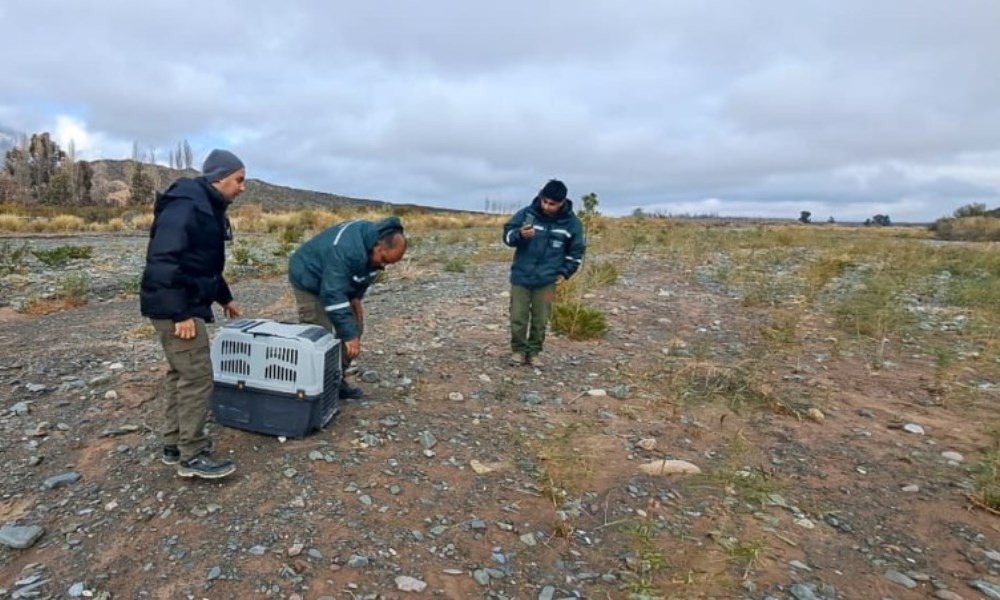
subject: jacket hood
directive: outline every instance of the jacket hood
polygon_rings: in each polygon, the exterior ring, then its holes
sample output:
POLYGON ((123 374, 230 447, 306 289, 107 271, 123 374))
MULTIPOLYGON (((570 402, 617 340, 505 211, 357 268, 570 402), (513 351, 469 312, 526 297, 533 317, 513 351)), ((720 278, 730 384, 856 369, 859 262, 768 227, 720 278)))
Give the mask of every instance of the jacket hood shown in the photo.
POLYGON ((227 204, 220 193, 202 177, 196 178, 180 178, 173 183, 161 194, 157 194, 154 206, 154 214, 159 214, 170 202, 182 199, 188 199, 196 202, 200 199, 207 198, 215 210, 226 210, 227 204))

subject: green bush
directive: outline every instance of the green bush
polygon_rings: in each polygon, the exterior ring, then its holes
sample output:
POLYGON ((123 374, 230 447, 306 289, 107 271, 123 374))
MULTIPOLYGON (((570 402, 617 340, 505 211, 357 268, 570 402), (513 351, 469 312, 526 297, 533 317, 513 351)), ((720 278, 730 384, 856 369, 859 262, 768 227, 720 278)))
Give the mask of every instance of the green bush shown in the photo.
POLYGON ((29 251, 27 244, 23 244, 18 247, 13 245, 8 241, 4 241, 0 249, 0 275, 21 271, 24 267, 25 260, 29 251))
POLYGON ((464 273, 468 269, 468 260, 463 257, 454 257, 447 261, 444 267, 445 272, 464 273))
POLYGON ((57 284, 58 296, 65 301, 69 305, 78 306, 86 303, 86 297, 90 286, 89 275, 84 271, 76 271, 74 272, 66 273, 58 280, 57 284))
POLYGON ((31 253, 40 261, 49 267, 56 267, 63 266, 73 259, 87 259, 91 258, 93 251, 92 246, 61 246, 46 250, 32 250, 31 253))
POLYGON ((575 302, 560 302, 553 305, 550 323, 554 331, 565 335, 571 339, 580 340, 598 339, 604 336, 607 332, 608 327, 605 315, 600 311, 575 302))

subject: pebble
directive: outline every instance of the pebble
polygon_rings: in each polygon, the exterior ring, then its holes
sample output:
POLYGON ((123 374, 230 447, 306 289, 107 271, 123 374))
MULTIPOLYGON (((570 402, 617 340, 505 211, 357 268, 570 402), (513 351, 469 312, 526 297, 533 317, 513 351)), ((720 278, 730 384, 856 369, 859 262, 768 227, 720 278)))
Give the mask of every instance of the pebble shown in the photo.
POLYGON ((958 452, 952 451, 944 451, 941 455, 945 460, 953 462, 960 463, 964 462, 964 456, 958 452))
POLYGON ((448 399, 452 401, 459 402, 464 400, 463 394, 459 392, 450 392, 448 395, 448 399))
POLYGON ((963 596, 960 595, 952 591, 944 589, 939 589, 934 592, 934 597, 940 600, 964 600, 963 596))
POLYGON ((43 482, 43 487, 50 490, 54 489, 75 483, 81 479, 81 475, 75 471, 62 474, 50 477, 43 482))
POLYGON ((885 573, 884 577, 888 580, 903 586, 909 589, 913 589, 917 586, 917 582, 905 575, 894 570, 890 570, 885 573))
POLYGON ((916 424, 909 423, 904 425, 902 429, 909 433, 920 435, 924 435, 925 431, 923 427, 916 424))
POLYGON ((415 578, 408 576, 402 576, 402 575, 395 578, 396 587, 401 591, 416 592, 422 592, 427 587, 427 583, 415 578))
POLYGON ((902 487, 902 492, 911 493, 919 492, 920 488, 919 485, 914 484, 910 484, 902 487))
POLYGON ((981 579, 975 579, 968 582, 969 586, 981 592, 984 596, 990 600, 1000 600, 1000 586, 981 579))

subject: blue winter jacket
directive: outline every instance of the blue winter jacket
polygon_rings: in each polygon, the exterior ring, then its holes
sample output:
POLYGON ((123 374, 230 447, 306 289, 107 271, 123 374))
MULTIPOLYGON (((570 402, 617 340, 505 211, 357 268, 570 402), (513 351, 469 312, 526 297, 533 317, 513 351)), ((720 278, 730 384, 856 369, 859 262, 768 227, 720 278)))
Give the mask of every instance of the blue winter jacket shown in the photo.
POLYGON ((370 262, 371 252, 381 235, 391 230, 404 231, 399 217, 390 217, 379 221, 355 220, 344 222, 323 231, 297 249, 289 259, 288 277, 292 286, 318 296, 339 338, 345 341, 357 338, 359 334, 355 317, 350 307, 350 300, 362 300, 368 288, 382 268, 373 267, 370 262))
POLYGON ((540 198, 536 197, 531 204, 515 213, 504 226, 503 242, 515 250, 509 281, 514 285, 535 289, 553 284, 559 274, 568 279, 581 267, 586 250, 586 240, 582 224, 573 211, 572 201, 567 199, 557 214, 551 217, 545 215, 540 206, 540 198), (529 239, 521 238, 520 229, 527 220, 532 220, 535 233, 534 237, 529 239))

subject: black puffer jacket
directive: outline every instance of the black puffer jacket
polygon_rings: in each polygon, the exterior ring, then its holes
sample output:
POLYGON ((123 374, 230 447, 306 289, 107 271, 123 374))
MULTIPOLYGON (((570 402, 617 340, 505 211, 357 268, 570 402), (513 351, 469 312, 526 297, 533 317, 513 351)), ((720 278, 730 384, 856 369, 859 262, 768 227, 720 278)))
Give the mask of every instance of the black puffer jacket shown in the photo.
POLYGON ((221 194, 202 177, 193 179, 183 178, 176 181, 162 194, 157 196, 140 291, 140 305, 143 316, 180 322, 195 316, 209 322, 215 320, 211 305, 214 301, 224 305, 232 301, 232 295, 223 275, 225 263, 225 241, 231 238, 226 209, 227 205, 221 194))

